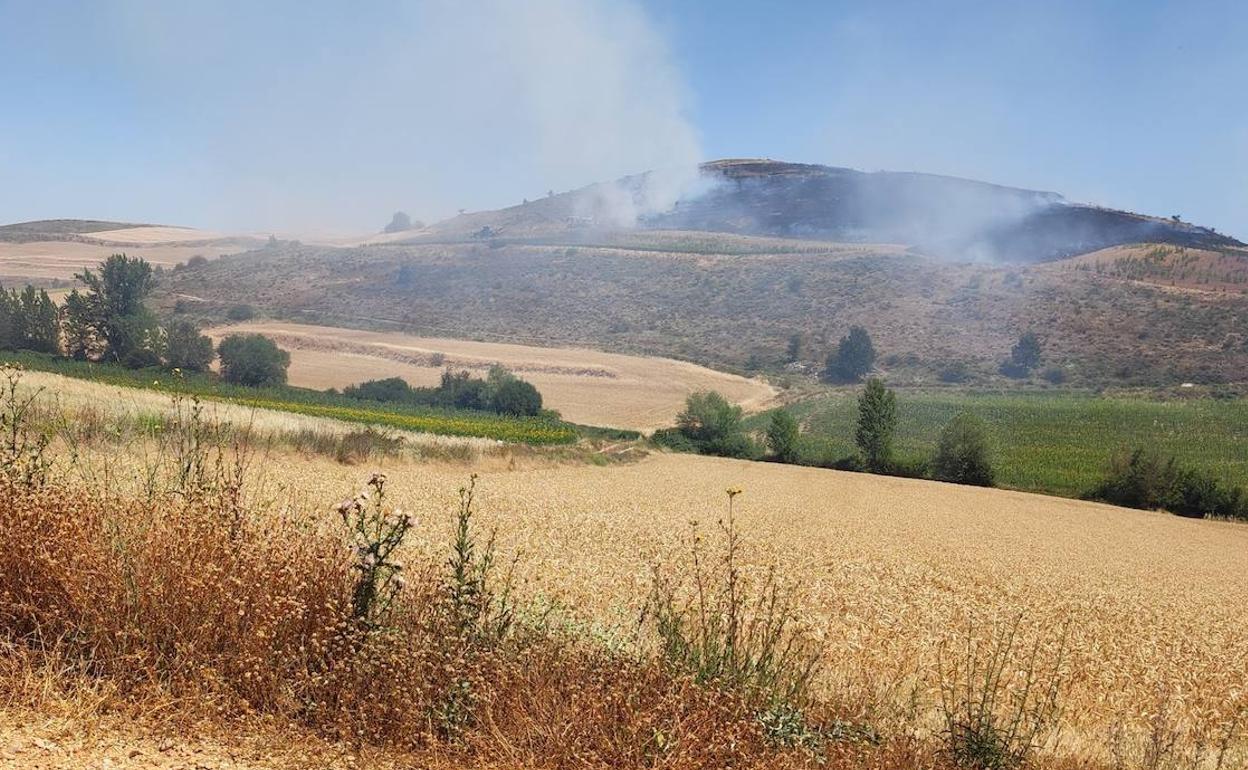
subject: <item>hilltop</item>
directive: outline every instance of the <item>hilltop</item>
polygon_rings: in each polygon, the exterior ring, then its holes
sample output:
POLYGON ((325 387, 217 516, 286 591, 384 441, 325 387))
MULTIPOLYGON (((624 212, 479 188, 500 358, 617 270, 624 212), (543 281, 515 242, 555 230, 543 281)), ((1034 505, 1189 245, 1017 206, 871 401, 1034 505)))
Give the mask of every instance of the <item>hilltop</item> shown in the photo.
POLYGON ((1245 245, 1235 239, 1175 218, 1162 218, 1069 202, 1058 193, 1014 188, 978 181, 922 173, 878 172, 770 160, 730 159, 701 164, 695 179, 666 172, 650 172, 581 188, 497 211, 464 214, 433 226, 432 236, 477 236, 512 238, 593 238, 626 224, 650 230, 687 230, 847 242, 907 244, 929 255, 962 261, 1042 262, 1122 244, 1149 242, 1213 249, 1245 245))

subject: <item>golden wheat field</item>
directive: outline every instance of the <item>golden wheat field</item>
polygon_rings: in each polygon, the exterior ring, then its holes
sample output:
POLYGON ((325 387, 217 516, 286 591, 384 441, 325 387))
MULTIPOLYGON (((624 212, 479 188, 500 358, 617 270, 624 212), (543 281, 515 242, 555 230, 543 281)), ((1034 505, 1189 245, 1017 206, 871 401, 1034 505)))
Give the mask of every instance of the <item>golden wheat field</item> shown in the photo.
POLYGON ((270 453, 259 470, 268 496, 314 516, 328 516, 334 502, 357 491, 374 466, 387 471, 393 504, 417 515, 414 552, 436 556, 444 548, 458 488, 476 471, 480 514, 514 562, 522 596, 535 604, 564 603, 590 633, 625 639, 634 627, 651 585, 651 564, 678 561, 689 546, 692 521, 710 546, 730 487, 740 487, 735 516, 745 538, 746 571, 756 582, 771 566, 797 597, 799 615, 824 648, 820 686, 833 701, 850 705, 857 716, 887 729, 930 734, 937 726, 940 657, 955 654, 968 637, 981 639, 1020 616, 1018 647, 1052 663, 1062 643, 1061 672, 1067 688, 1056 749, 1063 754, 1139 767, 1159 741, 1173 741, 1170 758, 1207 751, 1232 730, 1240 736, 1224 767, 1248 766, 1242 731, 1248 700, 1248 527, 1015 492, 685 455, 655 454, 630 465, 553 464, 528 461, 450 464, 378 459, 366 467, 342 465, 329 460, 270 453))
MULTIPOLYGON (((1248 527, 1003 490, 685 455, 653 453, 634 463, 565 462, 505 447, 487 457, 472 453, 457 461, 417 461, 411 452, 352 465, 272 448, 253 459, 260 499, 286 513, 327 518, 336 502, 359 491, 373 469, 388 473, 390 502, 416 516, 410 555, 443 558, 458 489, 476 472, 481 523, 496 529, 501 553, 514 560, 519 594, 530 608, 561 604, 581 632, 616 640, 630 638, 652 585, 652 564, 676 564, 688 553, 695 520, 704 545, 713 552, 729 487, 740 488, 734 514, 744 539, 745 574, 757 584, 771 567, 793 593, 797 613, 823 649, 819 686, 828 699, 891 734, 929 735, 938 729, 939 671, 969 638, 982 639, 1020 618, 1018 649, 1058 666, 1066 689, 1054 751, 1107 766, 1215 767, 1206 760, 1229 735, 1235 736, 1221 768, 1248 767, 1244 720, 1248 710, 1248 527)), ((142 448, 87 448, 119 478, 143 476, 122 472, 145 462, 142 448)), ((100 384, 66 385, 61 406, 105 400, 100 384)), ((59 377, 31 373, 27 385, 57 388, 59 377)), ((214 418, 257 423, 257 416, 221 409, 214 418)), ((161 395, 147 393, 133 409, 159 411, 161 395)))
POLYGON ((290 384, 318 388, 341 387, 370 379, 401 377, 414 385, 435 385, 445 367, 463 368, 482 376, 493 363, 500 363, 531 382, 541 391, 546 406, 559 411, 565 419, 575 422, 614 427, 648 430, 671 424, 688 394, 698 389, 715 389, 752 412, 770 406, 776 391, 763 382, 716 371, 685 362, 662 358, 621 355, 585 349, 548 348, 511 344, 417 337, 399 333, 375 332, 286 323, 266 322, 217 327, 206 332, 218 339, 233 332, 263 333, 291 352, 290 384))

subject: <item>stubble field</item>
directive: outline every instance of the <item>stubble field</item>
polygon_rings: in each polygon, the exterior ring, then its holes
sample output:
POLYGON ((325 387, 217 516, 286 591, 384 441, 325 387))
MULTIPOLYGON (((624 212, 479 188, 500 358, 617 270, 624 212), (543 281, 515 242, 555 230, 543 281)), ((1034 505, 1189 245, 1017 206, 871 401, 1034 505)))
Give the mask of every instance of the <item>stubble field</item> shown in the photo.
POLYGON ((207 331, 217 339, 231 333, 263 333, 291 352, 290 384, 320 389, 350 385, 374 378, 401 377, 416 386, 436 385, 445 368, 466 369, 481 377, 497 362, 533 383, 541 391, 545 406, 559 411, 564 419, 579 423, 647 431, 671 424, 689 392, 713 388, 752 412, 770 406, 776 391, 763 382, 716 371, 685 362, 662 358, 621 355, 585 349, 549 348, 522 345, 420 337, 410 335, 288 323, 268 322, 219 327, 207 331))

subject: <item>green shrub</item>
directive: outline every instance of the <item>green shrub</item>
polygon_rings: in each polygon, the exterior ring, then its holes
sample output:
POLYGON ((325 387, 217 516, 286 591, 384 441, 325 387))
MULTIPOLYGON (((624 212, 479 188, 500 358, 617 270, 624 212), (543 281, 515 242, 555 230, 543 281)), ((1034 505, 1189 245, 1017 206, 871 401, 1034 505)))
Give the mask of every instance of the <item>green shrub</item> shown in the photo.
POLYGON ((255 316, 255 311, 252 306, 245 304, 238 304, 229 308, 226 313, 226 318, 231 321, 238 322, 252 320, 255 316))
POLYGON ((168 367, 191 371, 206 371, 215 355, 212 339, 201 333, 193 323, 186 321, 175 321, 166 328, 165 341, 165 362, 168 367))
POLYGON ((495 413, 517 416, 537 416, 542 410, 542 398, 537 388, 530 383, 517 377, 499 365, 491 368, 488 380, 490 395, 490 407, 495 413))
POLYGON ((834 382, 854 382, 859 380, 873 368, 876 357, 876 352, 868 333, 863 327, 855 326, 839 341, 836 351, 828 357, 823 375, 824 379, 834 382))
POLYGON ((1032 332, 1027 332, 1020 336, 1019 340, 1013 347, 1009 358, 1001 364, 1000 372, 1006 376, 1019 379, 1029 376, 1032 370, 1040 364, 1042 351, 1038 336, 1032 332))
POLYGON ((897 419, 895 394, 878 378, 871 378, 867 383, 858 400, 859 415, 854 439, 862 454, 866 468, 872 472, 883 473, 888 471, 892 463, 892 441, 897 419))
POLYGON ((221 362, 221 376, 227 382, 254 387, 285 384, 290 357, 288 352, 280 348, 270 339, 260 334, 231 334, 220 343, 218 351, 221 362))
POLYGON ((729 457, 748 458, 757 455, 757 448, 744 432, 742 424, 743 408, 729 402, 716 391, 698 391, 687 396, 685 409, 677 415, 677 427, 684 437, 702 453, 729 457))
POLYGON ((771 455, 775 460, 785 463, 795 463, 798 458, 798 442, 800 435, 800 427, 796 419, 787 410, 779 409, 773 413, 766 432, 766 444, 771 455))
POLYGON ((1128 453, 1116 455, 1111 461, 1105 478, 1087 493, 1085 497, 1127 507, 1149 510, 1165 510, 1186 517, 1248 518, 1248 498, 1241 487, 1226 485, 1205 471, 1179 466, 1174 457, 1165 458, 1141 448, 1128 453))
POLYGON ((343 388, 343 395, 348 397, 381 402, 399 402, 407 400, 412 396, 412 388, 406 381, 399 377, 393 377, 384 379, 370 380, 343 388))
POLYGON ((981 420, 968 412, 961 412, 947 424, 940 434, 936 453, 931 466, 933 478, 943 481, 978 486, 993 486, 994 474, 990 462, 984 425, 981 420))
POLYGON ((699 449, 697 444, 690 440, 679 427, 675 427, 657 429, 651 436, 651 440, 660 446, 680 452, 697 453, 699 449))
POLYGON ((971 379, 971 374, 969 366, 965 362, 959 361, 954 361, 941 368, 938 373, 938 377, 941 382, 952 384, 959 384, 967 382, 971 379))

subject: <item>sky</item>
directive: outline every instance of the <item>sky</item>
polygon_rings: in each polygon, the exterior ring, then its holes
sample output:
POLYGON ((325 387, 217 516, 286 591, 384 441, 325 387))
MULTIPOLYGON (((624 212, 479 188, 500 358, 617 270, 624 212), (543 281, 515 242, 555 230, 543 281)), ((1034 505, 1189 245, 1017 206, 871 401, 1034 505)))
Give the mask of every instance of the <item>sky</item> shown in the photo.
POLYGON ((0 0, 0 222, 69 217, 177 224, 229 231, 350 233, 379 230, 396 209, 428 222, 467 209, 487 209, 652 168, 681 168, 719 157, 766 157, 874 170, 925 171, 1061 193, 1072 200, 1185 219, 1248 239, 1248 4, 1237 0, 1199 2, 744 2, 740 0, 439 0, 303 1, 0 0))

